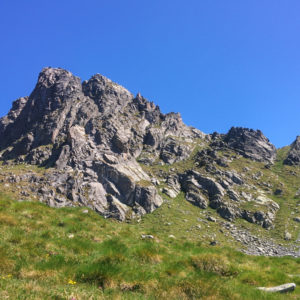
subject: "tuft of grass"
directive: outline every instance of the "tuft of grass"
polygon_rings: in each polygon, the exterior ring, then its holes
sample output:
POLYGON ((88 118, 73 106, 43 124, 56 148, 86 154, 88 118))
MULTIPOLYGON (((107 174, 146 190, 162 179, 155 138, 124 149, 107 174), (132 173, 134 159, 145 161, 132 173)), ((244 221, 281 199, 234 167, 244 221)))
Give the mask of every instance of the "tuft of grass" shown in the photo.
POLYGON ((0 213, 0 225, 7 226, 15 226, 17 223, 14 217, 12 216, 10 216, 3 214, 0 213))
POLYGON ((228 259, 224 256, 219 254, 213 253, 202 253, 204 254, 200 254, 191 257, 191 262, 195 269, 201 271, 214 273, 223 276, 230 276, 235 275, 239 272, 233 268, 229 263, 228 259))

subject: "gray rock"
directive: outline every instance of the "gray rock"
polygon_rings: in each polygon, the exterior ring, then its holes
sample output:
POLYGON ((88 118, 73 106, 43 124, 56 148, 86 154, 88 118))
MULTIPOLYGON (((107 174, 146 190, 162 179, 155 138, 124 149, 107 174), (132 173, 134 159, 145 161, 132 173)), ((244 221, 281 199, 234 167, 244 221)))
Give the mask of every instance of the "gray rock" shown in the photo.
POLYGON ((193 148, 189 146, 182 144, 175 139, 171 138, 169 138, 162 147, 160 155, 160 157, 165 163, 172 164, 175 162, 188 158, 191 153, 193 148))
POLYGON ((186 199, 192 203, 202 208, 207 208, 208 204, 214 197, 219 196, 224 196, 224 190, 222 186, 213 179, 209 177, 205 177, 199 173, 195 171, 188 171, 182 178, 181 182, 183 189, 186 193, 186 199))
POLYGON ((209 216, 208 215, 207 220, 211 222, 216 222, 217 221, 214 217, 209 216))
POLYGON ((240 153, 247 158, 249 158, 260 161, 268 161, 273 162, 276 156, 276 149, 262 133, 260 130, 256 130, 238 127, 232 127, 226 135, 224 141, 228 147, 240 153))
POLYGON ((178 194, 178 193, 173 190, 174 189, 163 188, 162 192, 164 193, 171 198, 176 198, 178 194))
POLYGON ((194 186, 202 190, 206 191, 209 197, 212 198, 217 195, 224 196, 225 192, 223 187, 217 182, 212 178, 208 177, 206 177, 195 171, 189 170, 184 176, 182 180, 182 184, 184 189, 189 189, 190 186, 194 186))
POLYGON ((0 119, 0 136, 4 132, 6 128, 16 120, 22 111, 25 105, 28 100, 28 97, 23 97, 18 99, 13 102, 12 107, 8 114, 0 119))
POLYGON ((143 239, 154 239, 154 237, 155 236, 151 235, 142 234, 141 237, 143 239))
POLYGON ((220 215, 222 217, 227 220, 232 221, 237 218, 242 216, 240 209, 237 207, 236 206, 225 203, 222 203, 219 207, 218 205, 217 211, 220 215))
POLYGON ((284 160, 284 164, 289 165, 299 165, 300 163, 300 136, 297 136, 295 141, 291 144, 290 149, 288 153, 288 155, 286 159, 284 160))
POLYGON ((234 172, 226 171, 225 173, 226 177, 232 181, 234 183, 239 185, 243 185, 244 183, 244 182, 240 176, 234 172))
POLYGON ((295 197, 299 197, 300 195, 300 187, 295 194, 295 197))
POLYGON ((170 187, 178 194, 181 190, 181 188, 179 180, 179 176, 177 174, 175 175, 176 174, 173 174, 169 175, 166 179, 166 184, 170 187))
POLYGON ((186 193, 186 200, 197 206, 204 209, 208 207, 208 200, 202 195, 200 190, 196 188, 195 187, 192 191, 190 187, 189 192, 186 193))
POLYGON ((281 189, 277 189, 274 191, 274 195, 279 196, 281 196, 283 194, 283 190, 281 189))
POLYGON ((287 232, 285 232, 284 239, 287 240, 291 240, 292 238, 292 237, 291 233, 287 232))
POLYGON ((221 162, 221 158, 218 156, 216 151, 212 149, 205 149, 198 151, 198 152, 196 156, 196 161, 199 167, 206 166, 219 162, 221 162))
POLYGON ((257 211, 253 214, 255 221, 253 222, 262 225, 262 227, 267 229, 271 227, 272 227, 274 218, 275 218, 275 215, 270 212, 257 211))
POLYGON ((239 197, 237 193, 235 191, 231 190, 227 190, 227 193, 230 199, 235 201, 239 202, 239 197))
POLYGON ((156 187, 157 186, 161 183, 160 182, 157 178, 151 178, 152 185, 153 183, 156 187))
POLYGON ((273 287, 258 287, 258 289, 267 292, 278 292, 283 293, 290 292, 295 290, 296 284, 294 283, 289 283, 285 284, 273 287))

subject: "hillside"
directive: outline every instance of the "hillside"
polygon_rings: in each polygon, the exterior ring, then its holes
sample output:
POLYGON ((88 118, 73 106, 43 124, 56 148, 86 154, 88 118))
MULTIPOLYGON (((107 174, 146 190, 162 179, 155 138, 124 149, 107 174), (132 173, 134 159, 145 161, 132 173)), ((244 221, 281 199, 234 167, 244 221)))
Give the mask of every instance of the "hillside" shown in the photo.
POLYGON ((81 83, 80 79, 64 69, 46 68, 40 73, 37 84, 30 96, 16 100, 7 116, 0 119, 0 180, 1 270, 1 298, 12 298, 15 291, 20 299, 72 299, 124 298, 129 299, 232 299, 298 299, 299 290, 285 296, 265 294, 254 287, 280 284, 292 281, 299 284, 300 228, 300 141, 299 137, 289 146, 277 150, 260 130, 232 127, 227 134, 206 134, 183 123, 179 113, 162 114, 158 106, 139 95, 134 96, 126 89, 99 74, 81 83))

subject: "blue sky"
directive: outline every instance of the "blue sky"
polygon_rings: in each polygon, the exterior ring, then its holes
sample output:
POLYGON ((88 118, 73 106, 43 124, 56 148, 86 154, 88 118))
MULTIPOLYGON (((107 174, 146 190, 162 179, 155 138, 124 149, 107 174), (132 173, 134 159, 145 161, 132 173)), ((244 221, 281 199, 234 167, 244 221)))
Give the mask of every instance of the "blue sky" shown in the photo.
POLYGON ((34 87, 38 74, 43 67, 48 66, 66 68, 83 80, 90 78, 94 73, 100 73, 123 85, 134 93, 141 92, 145 97, 159 105, 163 112, 180 112, 185 123, 194 126, 207 133, 215 131, 227 132, 231 126, 241 126, 259 129, 278 147, 290 144, 300 132, 300 16, 300 1, 258 0, 205 0, 184 1, 172 0, 151 0, 69 1, 65 0, 39 1, 32 0, 20 1, 0 1, 0 79, 1 85, 0 102, 0 116, 6 115, 14 99, 30 94, 34 87))

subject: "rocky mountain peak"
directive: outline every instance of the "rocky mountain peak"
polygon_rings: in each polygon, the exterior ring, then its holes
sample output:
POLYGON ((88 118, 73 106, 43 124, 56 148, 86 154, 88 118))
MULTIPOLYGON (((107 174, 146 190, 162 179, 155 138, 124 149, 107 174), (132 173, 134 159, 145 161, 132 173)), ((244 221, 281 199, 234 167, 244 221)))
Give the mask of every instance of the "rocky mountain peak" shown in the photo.
POLYGON ((70 72, 64 69, 60 68, 44 67, 46 68, 43 68, 38 77, 38 80, 37 85, 42 85, 48 87, 50 87, 58 82, 68 82, 72 80, 76 81, 80 83, 80 78, 79 78, 75 76, 70 72))
POLYGON ((124 108, 128 103, 132 101, 133 96, 128 90, 112 81, 104 76, 99 74, 93 76, 87 81, 83 81, 82 87, 84 95, 94 100, 95 103, 98 107, 99 111, 103 114, 111 114, 116 112, 124 108))
POLYGON ((287 165, 299 165, 300 163, 300 136, 297 136, 295 141, 291 144, 289 152, 287 157, 284 162, 287 165))
POLYGON ((148 174, 144 172, 135 159, 142 153, 149 151, 154 159, 164 157, 167 162, 184 160, 194 147, 181 147, 179 140, 168 139, 171 134, 178 137, 189 137, 200 136, 202 133, 183 124, 179 115, 175 114, 162 115, 158 106, 143 97, 140 93, 135 97, 126 89, 98 73, 82 83, 80 79, 68 71, 58 68, 43 68, 39 76, 36 86, 29 97, 17 100, 8 115, 0 120, 0 142, 1 160, 13 160, 18 163, 25 162, 54 168, 52 174, 46 181, 49 187, 45 183, 42 200, 53 206, 80 205, 88 205, 102 214, 124 220, 125 216, 148 213, 161 205, 162 201, 148 174), (156 141, 151 147, 144 143, 150 131, 156 141), (58 192, 53 192, 54 185, 58 192))
MULTIPOLYGON (((0 159, 6 163, 17 164, 23 163, 47 167, 47 172, 42 176, 26 176, 31 183, 31 191, 42 201, 52 206, 88 206, 102 215, 119 219, 134 218, 153 211, 163 203, 162 193, 171 198, 177 196, 181 190, 186 194, 186 200, 203 209, 209 206, 214 209, 224 218, 231 221, 238 217, 268 228, 272 226, 278 206, 262 192, 241 176, 230 166, 231 162, 242 155, 248 159, 266 163, 273 162, 276 156, 276 149, 259 130, 237 127, 232 127, 227 134, 217 134, 207 135, 195 128, 185 125, 179 113, 163 114, 158 106, 146 99, 139 93, 135 96, 123 87, 98 73, 82 83, 80 79, 68 71, 57 68, 44 68, 40 74, 36 85, 30 96, 16 100, 7 116, 0 119, 0 159), (248 210, 242 207, 245 201, 263 202, 265 207, 262 211, 248 210), (244 184, 248 193, 239 191, 244 184), (262 198, 255 198, 258 193, 262 198)), ((299 150, 299 137, 290 148, 293 155, 299 150)))
POLYGON ((100 74, 95 74, 95 75, 90 78, 90 79, 83 82, 82 84, 85 95, 91 97, 91 98, 95 98, 99 97, 105 92, 115 93, 116 95, 124 93, 124 94, 128 94, 133 99, 133 95, 126 89, 120 85, 114 82, 108 78, 100 74))
POLYGON ((80 93, 82 91, 80 78, 75 76, 70 72, 64 69, 47 67, 42 70, 39 75, 37 84, 30 98, 36 100, 38 105, 35 105, 35 103, 31 104, 32 108, 38 106, 42 109, 48 108, 52 111, 56 109, 60 102, 73 95, 80 93))
POLYGON ((275 146, 270 143, 270 142, 263 134, 260 130, 255 130, 247 128, 237 127, 232 127, 229 131, 224 137, 224 141, 228 146, 236 151, 240 152, 243 156, 259 161, 266 161, 273 162, 276 156, 276 150, 275 146))

